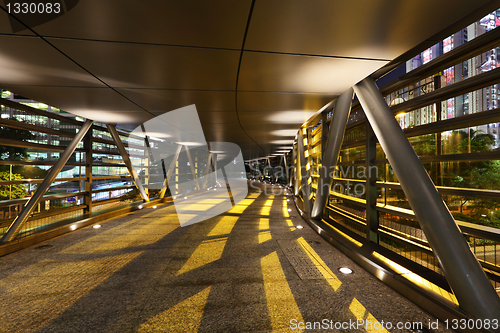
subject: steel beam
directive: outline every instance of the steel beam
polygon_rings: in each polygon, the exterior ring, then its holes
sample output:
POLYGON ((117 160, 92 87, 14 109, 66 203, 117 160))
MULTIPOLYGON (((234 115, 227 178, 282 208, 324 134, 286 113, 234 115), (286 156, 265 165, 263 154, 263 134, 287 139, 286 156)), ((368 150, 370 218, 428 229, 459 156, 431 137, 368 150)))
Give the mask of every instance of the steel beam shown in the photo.
POLYGON ((486 319, 500 318, 500 299, 485 274, 436 188, 400 127, 378 89, 372 78, 366 78, 353 87, 366 115, 394 171, 422 229, 425 234, 462 309, 477 318, 486 319))
POLYGON ((60 171, 67 162, 75 150, 80 141, 82 140, 92 125, 93 121, 91 120, 86 120, 73 139, 61 154, 58 160, 50 170, 32 197, 28 201, 22 209, 18 216, 14 220, 7 231, 2 238, 0 242, 7 242, 12 241, 16 237, 25 221, 26 221, 40 201, 60 171))
POLYGON ((346 126, 351 108, 353 93, 353 89, 351 88, 338 97, 334 110, 332 120, 329 127, 328 138, 326 142, 320 175, 316 192, 316 198, 312 209, 311 216, 312 219, 321 219, 324 207, 325 207, 329 196, 333 178, 334 171, 337 164, 346 126))
POLYGON ((114 125, 106 124, 107 128, 115 143, 116 144, 125 165, 126 165, 129 172, 133 179, 135 184, 139 191, 142 198, 145 202, 149 201, 148 195, 147 195, 143 186, 133 166, 126 150, 124 146, 114 125))
POLYGON ((299 132, 297 143, 298 143, 298 160, 300 160, 300 167, 297 172, 300 176, 300 191, 302 194, 303 203, 304 203, 303 209, 306 216, 310 216, 311 207, 310 206, 310 187, 308 183, 309 176, 309 172, 307 169, 305 154, 304 140, 303 131, 302 127, 299 132))

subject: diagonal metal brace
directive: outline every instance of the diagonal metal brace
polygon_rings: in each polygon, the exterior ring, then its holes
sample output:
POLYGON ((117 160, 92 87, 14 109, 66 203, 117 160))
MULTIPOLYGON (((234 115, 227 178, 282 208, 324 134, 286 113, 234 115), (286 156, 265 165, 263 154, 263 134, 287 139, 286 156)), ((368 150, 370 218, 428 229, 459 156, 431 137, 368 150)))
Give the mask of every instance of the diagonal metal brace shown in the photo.
POLYGON ((14 220, 7 231, 2 238, 0 242, 8 242, 13 240, 17 235, 25 222, 32 213, 34 209, 41 200, 60 171, 67 162, 75 150, 77 146, 91 127, 93 122, 92 120, 86 120, 76 135, 60 156, 58 160, 50 170, 32 197, 28 201, 19 214, 14 220))
POLYGON ((146 202, 150 201, 147 195, 143 186, 133 166, 126 150, 124 146, 114 125, 107 124, 107 128, 113 139, 127 168, 129 172, 133 178, 134 182, 140 193, 142 198, 146 202))

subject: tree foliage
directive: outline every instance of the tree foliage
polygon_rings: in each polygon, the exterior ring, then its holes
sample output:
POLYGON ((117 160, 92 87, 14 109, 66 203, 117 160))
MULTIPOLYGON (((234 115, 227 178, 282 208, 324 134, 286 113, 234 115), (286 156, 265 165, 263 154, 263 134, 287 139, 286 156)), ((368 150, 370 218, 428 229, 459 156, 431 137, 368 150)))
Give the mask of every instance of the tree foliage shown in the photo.
MULTIPOLYGON (((22 198, 26 197, 27 193, 28 185, 22 184, 14 184, 12 185, 0 185, 0 200, 7 200, 10 198, 15 199, 22 198), (10 190, 11 192, 9 196, 10 190), (12 188, 12 190, 9 189, 12 188)), ((0 174, 0 180, 5 181, 10 180, 9 171, 2 171, 0 174)), ((13 173, 12 176, 12 180, 24 180, 23 176, 19 174, 13 173)))

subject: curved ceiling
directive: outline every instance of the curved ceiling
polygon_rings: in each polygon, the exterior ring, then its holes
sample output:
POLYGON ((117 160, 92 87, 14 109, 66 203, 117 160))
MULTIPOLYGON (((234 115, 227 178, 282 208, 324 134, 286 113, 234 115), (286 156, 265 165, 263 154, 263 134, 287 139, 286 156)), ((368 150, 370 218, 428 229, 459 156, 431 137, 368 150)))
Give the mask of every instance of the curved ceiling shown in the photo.
POLYGON ((245 159, 267 156, 290 145, 299 126, 313 114, 336 96, 397 57, 427 40, 432 36, 474 12, 488 9, 499 1, 476 0, 427 0, 415 1, 369 0, 342 1, 338 0, 237 0, 188 1, 122 0, 64 0, 62 15, 33 20, 29 15, 9 17, 5 5, 11 1, 5 0, 0 12, 0 87, 81 116, 130 128, 163 113, 191 104, 196 104, 207 141, 225 141, 237 143, 242 149, 245 159))

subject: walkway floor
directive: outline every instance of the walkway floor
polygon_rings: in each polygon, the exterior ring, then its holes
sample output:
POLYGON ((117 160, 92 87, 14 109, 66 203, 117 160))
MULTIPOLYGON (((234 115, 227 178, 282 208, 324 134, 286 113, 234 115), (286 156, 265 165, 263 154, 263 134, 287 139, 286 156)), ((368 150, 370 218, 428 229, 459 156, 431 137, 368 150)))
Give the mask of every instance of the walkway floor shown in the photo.
POLYGON ((187 227, 179 227, 173 204, 145 209, 104 222, 99 229, 87 228, 0 258, 0 332, 263 332, 295 332, 307 322, 320 322, 337 332, 413 332, 405 329, 374 330, 352 327, 358 319, 370 321, 373 329, 382 323, 428 322, 435 319, 367 273, 320 237, 301 219, 294 206, 281 192, 281 188, 254 182, 255 188, 246 199, 227 213, 187 227), (337 271, 341 267, 350 267, 355 273, 346 276, 337 271))

